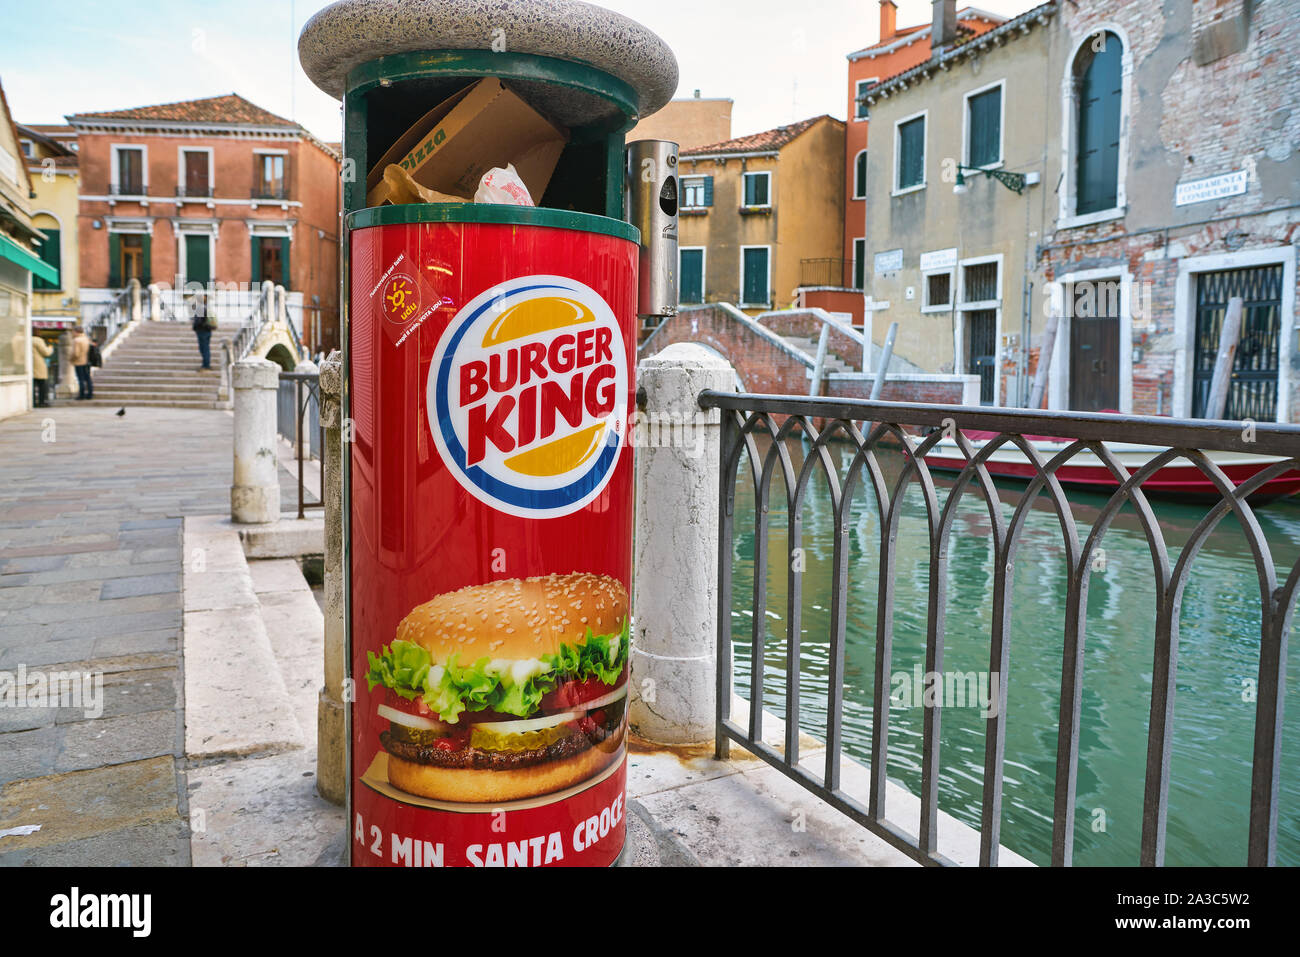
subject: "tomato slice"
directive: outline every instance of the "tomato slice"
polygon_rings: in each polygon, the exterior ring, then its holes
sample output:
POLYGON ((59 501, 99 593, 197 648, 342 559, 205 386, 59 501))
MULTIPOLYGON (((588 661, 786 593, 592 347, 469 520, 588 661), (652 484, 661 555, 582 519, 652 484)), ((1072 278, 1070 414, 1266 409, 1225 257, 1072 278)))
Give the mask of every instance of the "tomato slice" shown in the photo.
POLYGON ((560 685, 541 699, 539 713, 544 714, 555 713, 579 708, 585 703, 596 699, 613 691, 625 676, 620 676, 619 680, 612 684, 606 684, 594 678, 582 682, 569 681, 560 685))

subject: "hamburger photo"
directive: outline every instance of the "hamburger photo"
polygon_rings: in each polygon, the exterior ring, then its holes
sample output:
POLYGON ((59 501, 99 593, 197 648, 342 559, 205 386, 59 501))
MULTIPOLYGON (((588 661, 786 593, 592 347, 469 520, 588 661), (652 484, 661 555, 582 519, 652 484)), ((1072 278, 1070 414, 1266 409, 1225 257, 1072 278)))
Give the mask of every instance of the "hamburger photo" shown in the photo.
POLYGON ((378 654, 367 652, 369 690, 384 689, 377 713, 390 724, 379 739, 387 755, 389 784, 409 794, 455 802, 499 802, 541 795, 566 788, 599 774, 623 752, 629 647, 628 597, 624 585, 609 576, 574 572, 470 586, 438 596, 412 610, 397 626, 394 640, 378 654))

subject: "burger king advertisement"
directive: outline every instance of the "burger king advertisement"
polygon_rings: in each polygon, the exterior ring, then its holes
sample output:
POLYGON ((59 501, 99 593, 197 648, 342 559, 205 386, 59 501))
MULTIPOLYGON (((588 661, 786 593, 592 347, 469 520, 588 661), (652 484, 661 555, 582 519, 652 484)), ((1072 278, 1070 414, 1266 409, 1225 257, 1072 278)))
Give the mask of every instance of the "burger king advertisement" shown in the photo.
POLYGON ((637 247, 631 226, 602 217, 533 208, 407 205, 355 213, 351 228, 348 409, 351 421, 349 511, 351 718, 351 861, 354 866, 604 866, 616 861, 624 844, 630 624, 632 460, 626 429, 633 402, 637 247))

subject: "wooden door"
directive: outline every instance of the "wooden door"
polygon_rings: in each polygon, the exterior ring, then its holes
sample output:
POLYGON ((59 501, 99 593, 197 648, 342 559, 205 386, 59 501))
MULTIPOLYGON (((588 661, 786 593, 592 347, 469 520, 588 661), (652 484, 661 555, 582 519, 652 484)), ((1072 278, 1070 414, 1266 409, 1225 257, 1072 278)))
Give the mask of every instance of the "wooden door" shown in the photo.
POLYGON ((1076 283, 1073 292, 1073 311, 1070 318, 1069 409, 1073 411, 1092 412, 1107 410, 1118 410, 1120 402, 1120 325, 1117 281, 1106 280, 1096 282, 1076 283))

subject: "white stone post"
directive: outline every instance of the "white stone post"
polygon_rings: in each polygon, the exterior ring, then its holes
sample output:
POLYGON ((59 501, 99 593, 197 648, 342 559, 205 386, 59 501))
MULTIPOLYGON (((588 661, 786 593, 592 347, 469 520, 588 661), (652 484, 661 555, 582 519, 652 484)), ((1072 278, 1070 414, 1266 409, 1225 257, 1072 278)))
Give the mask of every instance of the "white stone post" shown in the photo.
POLYGON ((136 323, 141 322, 143 315, 141 289, 141 285, 138 279, 133 278, 128 282, 129 294, 129 321, 136 323))
POLYGON ((346 789, 346 738, 344 690, 346 636, 343 555, 343 474, 341 396, 342 362, 340 353, 335 351, 322 362, 320 369, 320 412, 324 435, 321 478, 325 517, 324 542, 324 576, 325 598, 324 621, 324 684, 318 697, 318 730, 316 787, 321 796, 335 804, 344 804, 346 789))
POLYGON ((685 743, 712 740, 715 730, 716 676, 719 412, 699 410, 697 395, 705 389, 732 391, 735 371, 724 359, 697 344, 677 343, 638 364, 638 382, 646 400, 633 433, 637 459, 634 597, 635 624, 632 657, 630 722, 641 736, 660 743, 685 743))
POLYGON ((156 322, 161 320, 162 314, 162 290, 155 284, 148 285, 149 305, 149 321, 156 322))
POLYGON ((251 358, 237 361, 233 366, 234 462, 231 496, 231 517, 235 523, 252 524, 276 522, 280 515, 280 499, 276 431, 279 366, 265 359, 251 358))

